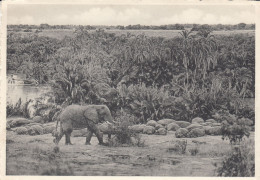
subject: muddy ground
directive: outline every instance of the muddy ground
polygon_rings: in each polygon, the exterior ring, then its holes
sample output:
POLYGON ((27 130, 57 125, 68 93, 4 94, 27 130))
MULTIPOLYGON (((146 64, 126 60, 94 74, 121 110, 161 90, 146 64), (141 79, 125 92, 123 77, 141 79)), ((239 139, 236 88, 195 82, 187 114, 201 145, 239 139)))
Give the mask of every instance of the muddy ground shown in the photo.
MULTIPOLYGON (((85 141, 85 137, 72 137, 71 140, 74 145, 68 146, 64 144, 64 136, 59 145, 59 152, 54 150, 53 138, 51 134, 33 136, 25 135, 16 135, 16 133, 11 131, 7 131, 6 168, 6 175, 66 175, 89 176, 170 176, 217 176, 215 164, 219 165, 223 158, 231 148, 228 141, 223 141, 220 136, 207 136, 196 138, 182 138, 187 140, 187 146, 185 155, 174 151, 169 151, 176 141, 182 139, 176 139, 173 131, 169 132, 166 136, 158 135, 140 135, 142 140, 144 140, 144 147, 108 147, 98 145, 97 137, 93 137, 91 141, 92 145, 84 145, 85 141), (192 154, 190 153, 196 149, 198 153, 192 154)), ((254 133, 252 133, 250 138, 254 138, 254 133)))

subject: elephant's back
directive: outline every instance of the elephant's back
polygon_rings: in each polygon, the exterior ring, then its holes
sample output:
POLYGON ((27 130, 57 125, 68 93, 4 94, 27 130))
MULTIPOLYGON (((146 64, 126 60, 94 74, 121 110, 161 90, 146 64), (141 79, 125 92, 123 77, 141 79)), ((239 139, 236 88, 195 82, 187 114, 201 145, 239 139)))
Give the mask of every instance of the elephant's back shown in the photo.
POLYGON ((64 122, 74 120, 78 120, 82 118, 82 113, 83 115, 81 108, 81 106, 79 105, 71 105, 67 107, 61 112, 60 116, 60 120, 64 122))

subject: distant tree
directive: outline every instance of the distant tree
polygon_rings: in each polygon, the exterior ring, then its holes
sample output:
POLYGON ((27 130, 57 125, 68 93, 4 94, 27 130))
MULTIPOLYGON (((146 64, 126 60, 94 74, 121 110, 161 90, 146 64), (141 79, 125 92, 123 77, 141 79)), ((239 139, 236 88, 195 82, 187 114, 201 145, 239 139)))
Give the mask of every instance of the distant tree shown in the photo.
POLYGON ((115 27, 117 28, 115 29, 120 29, 121 30, 125 29, 124 26, 119 25, 115 27))
POLYGON ((237 30, 238 29, 238 25, 233 25, 231 29, 237 30))
POLYGON ((166 25, 162 25, 158 27, 160 28, 158 29, 166 30, 167 28, 167 26, 166 25))
POLYGON ((40 24, 40 28, 45 29, 47 29, 51 27, 47 24, 40 24))
POLYGON ((223 30, 224 29, 224 25, 220 24, 217 24, 216 26, 216 30, 223 30))
POLYGON ((238 29, 241 29, 239 30, 244 29, 245 29, 246 25, 245 23, 240 23, 237 25, 238 29))
POLYGON ((141 25, 139 24, 135 25, 132 25, 132 29, 141 29, 141 25))
POLYGON ((198 31, 200 26, 201 25, 195 24, 193 24, 193 26, 191 30, 194 31, 198 31))
POLYGON ((174 28, 177 30, 184 30, 184 26, 179 24, 175 24, 174 28))
POLYGON ((133 26, 129 25, 124 28, 128 29, 132 29, 132 27, 133 26))

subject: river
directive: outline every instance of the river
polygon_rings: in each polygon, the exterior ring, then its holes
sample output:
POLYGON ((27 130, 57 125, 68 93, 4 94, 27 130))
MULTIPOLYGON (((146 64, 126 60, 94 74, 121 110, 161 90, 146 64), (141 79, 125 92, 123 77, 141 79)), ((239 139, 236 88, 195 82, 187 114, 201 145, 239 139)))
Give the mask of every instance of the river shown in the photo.
POLYGON ((41 86, 23 85, 18 85, 14 84, 10 85, 8 83, 7 88, 7 103, 14 104, 18 102, 18 101, 20 97, 23 103, 28 100, 30 99, 34 99, 33 100, 40 97, 45 93, 50 92, 51 88, 47 86, 41 86))

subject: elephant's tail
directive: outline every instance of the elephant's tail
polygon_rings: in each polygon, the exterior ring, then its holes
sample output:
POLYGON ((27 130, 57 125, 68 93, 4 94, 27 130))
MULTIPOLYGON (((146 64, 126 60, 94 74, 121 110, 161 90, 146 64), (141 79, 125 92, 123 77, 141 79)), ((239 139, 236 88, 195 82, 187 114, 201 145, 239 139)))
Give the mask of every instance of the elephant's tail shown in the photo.
POLYGON ((58 130, 58 126, 59 118, 57 118, 56 123, 56 132, 58 130))
POLYGON ((60 129, 61 127, 61 122, 59 116, 57 117, 56 126, 56 133, 58 130, 58 125, 60 122, 60 129))

